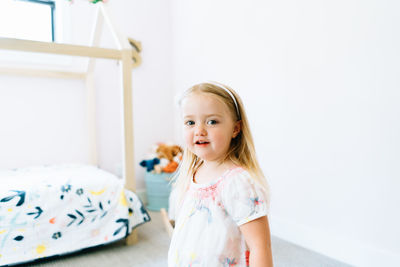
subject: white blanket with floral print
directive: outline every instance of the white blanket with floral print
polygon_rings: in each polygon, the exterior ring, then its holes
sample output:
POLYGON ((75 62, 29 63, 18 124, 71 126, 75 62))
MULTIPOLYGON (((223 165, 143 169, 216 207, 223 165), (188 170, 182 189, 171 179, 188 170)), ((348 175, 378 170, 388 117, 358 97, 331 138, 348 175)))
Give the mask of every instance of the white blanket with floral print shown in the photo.
POLYGON ((83 165, 55 165, 0 171, 0 266, 30 261, 41 258, 68 253, 118 240, 125 237, 137 226, 151 219, 138 197, 132 192, 124 189, 123 181, 114 175, 93 166, 83 165))

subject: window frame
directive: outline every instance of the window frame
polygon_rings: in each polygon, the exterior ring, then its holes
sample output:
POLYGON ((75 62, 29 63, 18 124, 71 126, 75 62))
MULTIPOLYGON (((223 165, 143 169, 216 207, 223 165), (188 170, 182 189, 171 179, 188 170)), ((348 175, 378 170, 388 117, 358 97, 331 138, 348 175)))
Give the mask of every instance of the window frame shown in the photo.
POLYGON ((56 5, 55 1, 51 0, 19 0, 17 1, 26 2, 34 3, 38 4, 47 5, 51 8, 51 22, 52 38, 52 42, 55 42, 55 9, 56 5))
MULTIPOLYGON (((45 54, 32 52, 10 51, 0 51, 0 68, 9 67, 26 67, 38 69, 47 68, 54 68, 68 70, 76 67, 73 58, 66 56, 45 54)), ((55 34, 53 43, 71 43, 72 37, 72 25, 71 20, 72 16, 71 3, 66 0, 50 0, 55 3, 54 16, 54 28, 55 34)), ((24 1, 31 2, 27 0, 15 0, 18 1, 24 1)), ((41 1, 50 2, 43 0, 41 1)))

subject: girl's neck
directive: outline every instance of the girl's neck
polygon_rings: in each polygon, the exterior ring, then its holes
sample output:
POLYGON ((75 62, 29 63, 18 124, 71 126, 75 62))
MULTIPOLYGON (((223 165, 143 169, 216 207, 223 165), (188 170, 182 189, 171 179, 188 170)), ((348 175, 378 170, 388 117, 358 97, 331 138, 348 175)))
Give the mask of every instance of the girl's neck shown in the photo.
POLYGON ((226 161, 222 163, 214 162, 209 162, 203 161, 195 173, 193 179, 195 183, 202 184, 208 183, 213 181, 217 179, 226 171, 236 166, 235 165, 234 163, 230 161, 226 161))

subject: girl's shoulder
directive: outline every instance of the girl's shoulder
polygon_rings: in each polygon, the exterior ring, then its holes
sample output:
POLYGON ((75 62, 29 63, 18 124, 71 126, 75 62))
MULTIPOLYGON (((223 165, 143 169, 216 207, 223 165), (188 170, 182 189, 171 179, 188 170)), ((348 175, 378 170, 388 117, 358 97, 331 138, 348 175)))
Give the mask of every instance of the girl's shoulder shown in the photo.
POLYGON ((224 180, 221 192, 221 204, 237 224, 240 225, 249 221, 268 214, 269 207, 269 203, 267 191, 257 181, 248 170, 241 168, 236 168, 230 172, 224 180))
POLYGON ((227 173, 224 178, 224 185, 235 185, 235 184, 239 185, 245 183, 245 184, 249 183, 251 184, 256 181, 252 178, 252 177, 248 170, 240 166, 236 166, 236 167, 230 169, 227 173))
POLYGON ((240 166, 232 169, 227 173, 223 180, 221 184, 221 191, 222 195, 232 195, 253 194, 253 192, 261 193, 267 195, 263 186, 259 184, 256 178, 252 176, 254 175, 244 168, 240 166))

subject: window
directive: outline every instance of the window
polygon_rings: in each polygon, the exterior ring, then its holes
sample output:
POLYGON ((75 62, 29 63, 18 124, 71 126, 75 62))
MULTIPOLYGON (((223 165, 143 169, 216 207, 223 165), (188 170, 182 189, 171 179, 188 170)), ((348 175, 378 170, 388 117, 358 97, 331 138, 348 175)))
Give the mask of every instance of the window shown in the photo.
POLYGON ((54 42, 55 40, 55 20, 54 16, 55 12, 55 2, 48 0, 0 0, 0 36, 3 37, 41 41, 54 42))
MULTIPOLYGON (((38 41, 64 43, 70 43, 72 38, 71 25, 71 5, 69 1, 65 0, 0 0, 0 37, 23 39, 38 41)), ((28 52, 0 50, 0 67, 31 66, 36 68, 52 66, 62 68, 69 67, 72 63, 71 57, 65 56, 28 52)))

